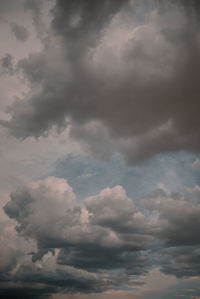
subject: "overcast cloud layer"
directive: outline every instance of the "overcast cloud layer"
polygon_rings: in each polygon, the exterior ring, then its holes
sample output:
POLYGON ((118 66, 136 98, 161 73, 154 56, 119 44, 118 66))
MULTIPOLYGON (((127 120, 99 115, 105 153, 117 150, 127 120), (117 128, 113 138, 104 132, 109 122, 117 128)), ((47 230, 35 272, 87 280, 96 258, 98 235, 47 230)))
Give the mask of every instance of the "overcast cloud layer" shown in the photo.
POLYGON ((3 39, 0 49, 0 135, 1 141, 0 160, 0 297, 4 298, 99 299, 111 298, 165 299, 181 297, 191 299, 200 298, 200 158, 199 78, 200 74, 200 32, 199 28, 200 0, 15 0, 1 0, 0 5, 0 33, 3 39))

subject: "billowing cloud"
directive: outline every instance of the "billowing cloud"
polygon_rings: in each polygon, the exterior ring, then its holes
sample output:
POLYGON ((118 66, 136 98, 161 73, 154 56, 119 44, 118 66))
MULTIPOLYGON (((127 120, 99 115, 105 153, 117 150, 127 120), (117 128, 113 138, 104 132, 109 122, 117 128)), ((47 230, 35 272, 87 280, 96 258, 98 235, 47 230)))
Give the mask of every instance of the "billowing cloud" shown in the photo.
POLYGON ((10 260, 11 264, 5 265, 8 273, 5 280, 28 284, 32 283, 36 284, 39 282, 50 288, 46 293, 57 293, 59 288, 64 292, 100 292, 108 289, 130 284, 146 274, 153 267, 158 266, 167 275, 173 275, 177 277, 188 277, 199 276, 200 267, 198 262, 199 254, 199 226, 200 206, 198 187, 189 190, 192 196, 186 197, 178 193, 169 194, 161 189, 156 190, 140 203, 148 210, 141 212, 135 205, 132 199, 127 196, 125 190, 120 186, 105 189, 96 195, 86 198, 81 208, 76 201, 74 191, 65 180, 53 177, 30 184, 11 193, 10 200, 4 207, 6 214, 17 222, 16 229, 17 233, 27 239, 33 240, 37 245, 37 251, 33 250, 26 253, 33 258, 24 264, 16 260, 10 260), (9 274, 10 268, 15 269, 9 274))
POLYGON ((27 188, 26 187, 21 189, 16 192, 11 194, 11 200, 5 207, 5 211, 11 218, 16 220, 20 224, 15 228, 25 236, 40 239, 44 238, 45 234, 53 236, 53 232, 56 231, 56 224, 58 224, 59 220, 66 215, 66 213, 70 208, 72 209, 75 203, 75 195, 70 187, 65 180, 51 177, 41 181, 35 183, 27 188))
POLYGON ((146 218, 138 210, 134 205, 133 201, 127 197, 124 189, 120 186, 117 186, 111 189, 109 188, 102 190, 97 196, 90 197, 85 200, 86 207, 89 213, 90 222, 96 224, 106 227, 108 227, 117 232, 130 231, 130 233, 140 233, 141 231, 144 233, 147 225, 146 218))
MULTIPOLYGON (((22 70, 30 83, 31 89, 29 94, 25 98, 15 102, 9 109, 11 116, 10 122, 0 121, 3 125, 7 127, 12 135, 23 138, 48 134, 49 130, 56 125, 59 131, 70 125, 72 136, 82 142, 90 152, 96 153, 99 144, 104 144, 107 149, 100 157, 107 157, 114 150, 121 152, 129 163, 148 158, 158 153, 180 150, 199 152, 199 121, 198 112, 199 100, 198 82, 199 72, 199 25, 196 12, 198 4, 191 2, 173 2, 169 5, 154 6, 153 10, 149 11, 143 16, 138 16, 142 12, 130 1, 104 1, 100 3, 92 1, 78 1, 69 2, 58 0, 52 10, 52 20, 49 38, 45 38, 43 51, 33 54, 19 62, 18 68, 22 70), (94 126, 102 132, 97 140, 87 129, 94 126), (142 23, 137 21, 138 17, 143 18, 142 23)), ((35 12, 35 7, 30 0, 26 7, 35 12)))
POLYGON ((136 277, 147 272, 149 265, 148 255, 143 251, 149 248, 153 241, 153 236, 141 230, 146 226, 146 219, 138 212, 131 199, 129 199, 121 186, 103 190, 98 195, 85 199, 86 207, 78 207, 72 189, 65 180, 49 177, 49 178, 33 183, 14 192, 10 196, 11 200, 4 207, 6 214, 17 222, 16 230, 20 236, 37 242, 37 253, 33 250, 26 253, 33 259, 24 265, 19 263, 15 271, 8 275, 5 281, 12 281, 16 283, 33 284, 41 283, 49 287, 45 294, 58 292, 57 288, 70 292, 97 292, 127 283, 132 275, 136 277), (116 200, 116 206, 110 223, 107 215, 111 212, 111 206, 116 200), (115 229, 113 223, 127 219, 127 223, 115 229), (116 269, 116 274, 109 274, 109 270, 116 269), (106 206, 103 212, 99 206, 106 206), (104 217, 99 216, 103 213, 104 217))
POLYGON ((91 250, 95 248, 100 251, 103 250, 109 254, 116 251, 116 255, 120 254, 125 251, 136 251, 148 248, 154 238, 142 231, 146 228, 146 219, 134 206, 132 200, 128 199, 123 188, 119 186, 112 189, 105 189, 100 194, 95 197, 86 199, 86 208, 82 208, 76 205, 75 200, 75 195, 70 187, 65 180, 51 177, 23 188, 11 194, 11 199, 4 208, 7 215, 17 221, 16 230, 24 237, 32 238, 37 241, 39 252, 33 255, 34 260, 41 259, 43 255, 52 249, 59 248, 71 248, 77 251, 81 251, 81 247, 85 250, 91 250), (120 220, 124 219, 125 223, 115 227, 115 223, 120 220), (113 212, 111 206, 114 201, 118 202, 113 212), (98 206, 106 204, 102 211, 98 206), (99 201, 95 210, 95 201, 99 201), (110 212, 112 215, 110 221, 108 219, 110 212), (100 216, 103 212, 104 215, 100 216))
POLYGON ((190 200, 184 197, 178 193, 174 193, 170 196, 166 194, 163 190, 157 190, 157 192, 153 193, 151 197, 145 200, 142 200, 142 204, 149 210, 152 211, 157 212, 158 230, 158 234, 169 246, 200 245, 199 232, 199 225, 200 206, 199 195, 196 200, 190 200))

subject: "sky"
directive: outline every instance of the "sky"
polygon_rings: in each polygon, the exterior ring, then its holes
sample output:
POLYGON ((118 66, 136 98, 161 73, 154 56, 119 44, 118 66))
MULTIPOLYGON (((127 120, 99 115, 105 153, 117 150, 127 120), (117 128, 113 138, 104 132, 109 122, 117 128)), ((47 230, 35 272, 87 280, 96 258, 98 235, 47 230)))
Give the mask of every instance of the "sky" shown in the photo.
POLYGON ((199 116, 200 102, 200 4, 198 0, 0 0, 0 9, 0 122, 0 297, 4 299, 108 299, 177 299, 200 299, 200 120, 199 116))

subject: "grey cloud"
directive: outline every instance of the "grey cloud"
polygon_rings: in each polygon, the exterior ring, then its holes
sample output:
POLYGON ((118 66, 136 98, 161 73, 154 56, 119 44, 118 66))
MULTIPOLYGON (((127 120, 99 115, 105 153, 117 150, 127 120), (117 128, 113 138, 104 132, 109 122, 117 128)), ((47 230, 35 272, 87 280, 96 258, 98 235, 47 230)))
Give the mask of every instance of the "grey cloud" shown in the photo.
POLYGON ((83 149, 86 153, 90 155, 91 154, 96 158, 99 160, 108 160, 111 155, 113 154, 114 144, 112 140, 109 135, 109 133, 106 127, 101 123, 97 121, 91 121, 89 122, 80 124, 76 124, 74 121, 72 125, 71 124, 70 135, 73 139, 80 141, 78 142, 80 142, 83 149))
POLYGON ((157 212, 157 218, 155 222, 157 233, 160 239, 165 241, 168 246, 176 246, 199 245, 200 243, 199 233, 200 221, 200 208, 199 199, 195 200, 186 198, 180 194, 175 193, 170 196, 163 191, 159 191, 148 198, 141 201, 144 207, 151 211, 157 212))
POLYGON ((176 248, 170 248, 166 249, 161 252, 162 256, 160 260, 161 268, 162 271, 167 274, 172 274, 177 276, 175 277, 190 277, 194 276, 198 277, 200 274, 200 265, 199 261, 200 255, 200 250, 198 246, 185 246, 176 248))
POLYGON ((80 49, 83 56, 90 47, 95 47, 98 41, 102 34, 102 32, 116 14, 128 1, 116 0, 118 1, 110 0, 104 0, 100 2, 89 0, 84 1, 80 0, 76 0, 72 3, 67 1, 62 0, 58 0, 55 7, 52 12, 53 14, 53 19, 52 23, 54 31, 60 36, 68 43, 70 44, 69 50, 72 58, 73 57, 79 60, 82 57, 76 56, 80 54, 80 49), (79 48, 81 45, 81 49, 79 48))
POLYGON ((18 232, 21 232, 27 236, 35 238, 45 235, 45 233, 53 234, 55 225, 59 219, 65 216, 68 209, 72 209, 75 203, 75 195, 70 187, 65 180, 61 179, 57 179, 53 177, 50 177, 45 180, 34 184, 28 187, 24 187, 16 192, 11 194, 11 201, 7 203, 4 209, 9 216, 9 217, 17 220, 19 224, 16 228, 18 232))
POLYGON ((132 233, 144 233, 147 228, 147 222, 145 217, 138 210, 134 205, 133 201, 129 198, 127 196, 124 189, 120 186, 117 186, 111 189, 109 188, 102 190, 97 196, 90 197, 85 200, 86 207, 90 214, 90 222, 96 224, 103 226, 108 227, 115 231, 128 233, 129 231, 132 233))
MULTIPOLYGON (((10 271, 14 269, 17 264, 17 259, 18 253, 17 255, 17 250, 7 248, 7 246, 3 247, 5 248, 1 248, 1 252, 0 267, 0 280, 4 279, 8 274, 10 271)), ((5 243, 5 240, 4 241, 5 243)))
POLYGON ((87 245, 76 248, 67 248, 61 250, 58 256, 58 263, 62 265, 70 265, 79 268, 85 269, 88 271, 92 271, 103 270, 124 269, 126 273, 133 275, 141 275, 146 273, 149 266, 150 262, 147 255, 132 251, 128 248, 109 248, 101 247, 97 245, 87 245))
POLYGON ((18 253, 21 252, 17 249, 12 248, 13 247, 11 243, 11 247, 10 249, 8 240, 6 243, 6 239, 5 235, 3 239, 1 236, 1 243, 0 250, 1 248, 0 266, 0 281, 6 279, 11 271, 14 269, 17 264, 17 261, 20 254, 18 253))
POLYGON ((146 220, 144 216, 138 215, 138 212, 132 201, 127 196, 122 187, 118 186, 114 188, 105 190, 93 197, 86 199, 86 208, 76 206, 75 195, 65 180, 51 177, 42 181, 36 182, 28 186, 19 189, 11 194, 11 199, 4 207, 6 214, 17 222, 16 230, 18 234, 26 239, 31 239, 37 242, 37 252, 28 250, 27 254, 32 256, 32 260, 33 264, 28 266, 28 268, 20 267, 9 280, 24 283, 35 283, 39 282, 46 285, 55 286, 57 293, 57 288, 62 288, 63 291, 70 292, 98 292, 126 284, 132 276, 137 277, 148 272, 150 266, 148 255, 144 252, 150 247, 154 240, 152 235, 142 231, 142 227, 146 227, 146 220), (55 259, 55 265, 51 270, 48 266, 52 264, 46 257, 52 254, 52 259, 55 259), (113 213, 112 221, 108 221, 112 206, 115 201, 117 203, 113 213), (66 268, 74 273, 67 275, 66 268), (44 271, 37 267, 40 262, 44 271), (81 273, 88 276, 85 278, 80 277, 81 273), (126 223, 121 225, 116 223, 123 221, 126 223), (105 207, 106 212, 102 210, 101 205, 105 207), (116 274, 110 274, 115 268, 116 274), (105 214, 102 219, 99 214, 105 214), (106 276, 106 280, 103 274, 103 272, 106 276), (54 252, 59 249, 58 253, 54 252))
MULTIPOLYGON (((198 50, 199 44, 198 37, 199 27, 194 14, 187 14, 177 3, 163 11, 158 10, 151 13, 140 27, 133 23, 127 25, 127 15, 126 10, 129 6, 129 1, 102 1, 98 3, 94 1, 57 1, 52 13, 52 23, 51 34, 45 42, 45 50, 21 61, 18 66, 24 73, 32 86, 30 94, 27 98, 20 101, 16 101, 9 109, 11 120, 7 122, 1 120, 1 124, 7 127, 11 134, 21 138, 44 135, 54 126, 62 131, 70 122, 72 135, 81 142, 92 152, 98 152, 99 141, 87 131, 87 125, 92 122, 104 127, 102 141, 107 150, 100 158, 109 156, 114 149, 121 152, 129 163, 149 158, 158 153, 181 150, 199 152, 199 118, 198 114, 199 98, 198 80, 200 67, 198 50), (114 33, 118 32, 121 25, 129 36, 125 41, 119 38, 117 43, 114 39, 114 33), (127 29, 128 25, 133 27, 132 35, 127 29), (58 45, 55 51, 54 44, 58 45)), ((28 2, 27 7, 35 11, 32 2, 28 2)), ((131 15, 137 14, 134 9, 131 15)), ((190 1, 188 7, 193 6, 190 1)))
POLYGON ((41 289, 42 288, 37 289, 36 287, 13 287, 6 286, 8 287, 3 286, 5 287, 1 287, 0 291, 0 295, 5 299, 36 299, 49 298, 52 293, 54 293, 54 289, 50 287, 48 287, 41 289))
POLYGON ((12 75, 14 73, 14 69, 13 58, 11 54, 7 53, 0 59, 0 63, 1 71, 2 73, 6 73, 12 75))
POLYGON ((44 40, 46 36, 46 29, 43 21, 41 15, 42 15, 42 11, 44 4, 45 1, 41 0, 35 0, 37 1, 31 0, 25 0, 24 3, 24 7, 25 11, 29 11, 31 15, 36 32, 39 39, 44 40))
MULTIPOLYGON (((66 267, 57 265, 57 269, 47 270, 42 268, 35 265, 22 265, 17 271, 14 276, 9 277, 11 282, 12 280, 12 284, 9 288, 5 281, 0 290, 0 295, 5 296, 2 298, 48 298, 55 294, 61 293, 66 295, 66 297, 75 295, 80 293, 82 294, 99 293, 107 290, 114 286, 118 287, 120 282, 126 282, 127 280, 126 274, 122 277, 114 273, 112 277, 102 274, 97 276, 96 274, 83 271, 77 270, 71 267, 66 268, 66 267)), ((139 285, 143 283, 136 281, 134 284, 139 285)))
POLYGON ((19 240, 14 231, 13 222, 7 219, 4 219, 4 215, 3 218, 1 213, 0 230, 0 253, 1 251, 0 260, 0 281, 3 281, 7 279, 12 271, 14 270, 18 263, 18 261, 23 253, 24 248, 23 244, 24 243, 19 240))
POLYGON ((18 285, 22 283, 25 287, 30 283, 36 286, 38 282, 43 283, 45 295, 60 292, 99 292, 128 284, 130 280, 146 274, 153 266, 159 266, 164 273, 181 277, 188 277, 199 276, 199 223, 200 209, 198 188, 189 191, 195 194, 197 198, 187 198, 176 192, 169 194, 161 189, 156 190, 141 202, 147 210, 143 215, 127 195, 124 189, 120 186, 105 189, 96 195, 86 198, 83 207, 77 206, 74 192, 65 180, 50 177, 31 184, 12 193, 9 201, 4 208, 6 214, 17 222, 16 230, 18 234, 26 239, 33 239, 37 244, 37 252, 28 250, 26 256, 32 255, 32 262, 23 264, 19 263, 15 271, 10 272, 16 265, 15 261, 12 267, 8 266, 6 275, 0 277, 6 282, 13 281, 18 285))
POLYGON ((85 199, 85 207, 81 208, 76 205, 74 193, 65 180, 51 177, 10 194, 12 199, 5 205, 4 209, 8 216, 17 221, 16 229, 21 236, 31 238, 37 242, 38 252, 32 252, 32 258, 34 262, 41 259, 48 252, 54 253, 54 249, 58 248, 62 249, 58 258, 59 263, 92 270, 102 268, 122 268, 129 269, 135 259, 141 272, 146 270, 141 264, 148 265, 148 260, 136 255, 142 250, 153 249, 158 245, 166 247, 199 245, 199 224, 200 214, 199 193, 194 191, 198 199, 188 199, 177 193, 168 194, 161 189, 155 191, 146 199, 142 200, 142 204, 149 212, 148 218, 136 208, 132 200, 128 198, 123 188, 119 186, 102 190, 99 194, 85 199))
POLYGON ((15 23, 11 23, 11 25, 10 23, 11 29, 17 40, 21 41, 23 42, 27 40, 30 34, 28 30, 22 25, 19 25, 15 23))
POLYGON ((23 3, 23 0, 19 0, 14 2, 12 0, 9 0, 5 1, 1 1, 0 4, 0 18, 2 18, 2 20, 7 21, 3 19, 5 15, 6 17, 14 14, 14 12, 16 12, 23 3))
POLYGON ((41 283, 48 286, 51 291, 51 286, 55 288, 55 292, 58 292, 57 288, 61 287, 64 291, 65 289, 69 292, 74 292, 72 293, 83 291, 81 292, 86 292, 97 291, 101 289, 102 285, 101 279, 98 279, 94 274, 76 270, 72 268, 66 268, 58 267, 52 270, 40 268, 35 265, 22 265, 17 271, 15 275, 13 280, 18 282, 22 281, 24 283, 34 283, 32 284, 41 283))
POLYGON ((33 261, 40 259, 46 252, 55 248, 71 248, 76 252, 78 248, 84 252, 94 247, 99 250, 103 250, 109 252, 113 247, 113 253, 120 254, 126 251, 136 251, 148 248, 153 241, 153 237, 147 233, 147 222, 144 216, 136 210, 131 200, 127 197, 123 188, 119 186, 111 189, 105 189, 99 194, 91 198, 86 199, 86 205, 87 209, 76 206, 75 195, 70 187, 65 180, 51 177, 23 188, 11 194, 11 200, 5 205, 4 209, 8 216, 16 220, 18 224, 15 229, 23 236, 31 238, 37 241, 39 252, 33 254, 33 261), (118 202, 112 213, 112 206, 115 201, 118 202), (100 205, 105 206, 102 212, 100 205), (124 224, 116 224, 123 220, 124 224), (94 204, 100 199, 99 204, 94 204), (104 212, 103 218, 99 217, 104 212))
POLYGON ((156 3, 161 6, 159 7, 161 8, 165 5, 174 5, 178 3, 178 5, 179 5, 183 8, 190 12, 194 12, 199 13, 200 5, 199 6, 199 1, 197 0, 172 0, 168 1, 160 0, 156 0, 156 3))

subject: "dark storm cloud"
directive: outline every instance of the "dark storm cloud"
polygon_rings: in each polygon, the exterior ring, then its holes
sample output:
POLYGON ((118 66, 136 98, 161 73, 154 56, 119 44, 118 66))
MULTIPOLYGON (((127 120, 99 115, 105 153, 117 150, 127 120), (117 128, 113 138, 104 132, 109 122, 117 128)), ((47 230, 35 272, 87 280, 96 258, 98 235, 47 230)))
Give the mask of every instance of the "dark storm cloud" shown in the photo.
POLYGON ((64 290, 70 291, 74 293, 82 291, 83 292, 89 292, 94 291, 98 292, 98 289, 104 288, 101 279, 99 279, 92 274, 88 274, 87 272, 79 272, 72 269, 64 269, 58 268, 53 271, 49 271, 48 269, 42 269, 34 265, 25 265, 27 266, 22 265, 17 271, 14 277, 13 276, 13 281, 27 283, 35 284, 40 283, 44 285, 49 286, 50 292, 52 292, 52 288, 56 288, 54 292, 58 292, 57 288, 61 287, 64 290))
POLYGON ((147 272, 147 269, 149 265, 149 261, 148 257, 144 254, 143 255, 137 252, 134 252, 131 250, 123 248, 109 248, 101 247, 97 245, 88 245, 73 248, 69 247, 61 250, 58 256, 58 263, 62 265, 70 265, 75 267, 84 269, 95 272, 99 269, 101 270, 126 269, 126 273, 133 275, 141 275, 147 272))
POLYGON ((73 267, 60 266, 60 265, 51 266, 51 261, 48 260, 45 264, 39 266, 31 263, 18 264, 18 268, 12 274, 12 272, 0 277, 0 295, 4 297, 1 298, 49 298, 52 294, 61 292, 64 293, 80 293, 101 292, 109 288, 113 287, 114 284, 119 284, 119 279, 112 280, 112 278, 107 277, 106 282, 103 276, 100 275, 98 276, 93 273, 89 273, 86 271, 78 270, 73 267))
MULTIPOLYGON (((137 14, 128 1, 75 1, 57 1, 52 13, 53 18, 50 37, 45 42, 45 50, 20 61, 18 68, 22 70, 32 86, 32 90, 26 99, 15 102, 9 109, 12 117, 10 122, 0 122, 8 128, 11 134, 22 138, 44 135, 55 125, 61 131, 71 122, 71 136, 88 145, 88 150, 95 153, 99 143, 110 145, 102 156, 106 157, 112 152, 111 148, 120 151, 125 157, 129 163, 148 158, 160 152, 183 150, 199 152, 199 118, 198 114, 199 100, 199 75, 200 69, 199 50, 199 27, 197 15, 188 11, 195 9, 196 2, 189 1, 187 4, 176 2, 172 6, 167 5, 165 11, 156 10, 152 12, 142 25, 138 26, 134 23, 129 24, 128 16, 137 14), (126 41, 118 39, 120 50, 112 45, 114 33, 127 22, 126 30, 132 26, 133 30, 126 41), (90 123, 105 133, 100 141, 90 137, 87 128, 90 123), (180 9, 183 4, 187 9, 180 9), (80 126, 82 131, 78 134, 80 126)), ((35 6, 29 1, 26 7, 36 12, 35 6)))
POLYGON ((200 250, 199 246, 182 246, 184 247, 179 247, 164 249, 166 250, 161 251, 162 256, 159 262, 160 262, 162 271, 167 274, 172 274, 179 278, 182 277, 192 277, 192 276, 196 277, 200 276, 200 250))
POLYGON ((24 26, 16 24, 17 23, 11 23, 11 29, 13 33, 17 40, 21 41, 23 42, 27 40, 29 36, 29 32, 24 26))
POLYGON ((54 293, 54 292, 53 288, 48 287, 45 289, 40 289, 42 288, 37 289, 36 287, 1 287, 0 292, 0 296, 5 299, 36 299, 49 298, 52 293, 54 293))

